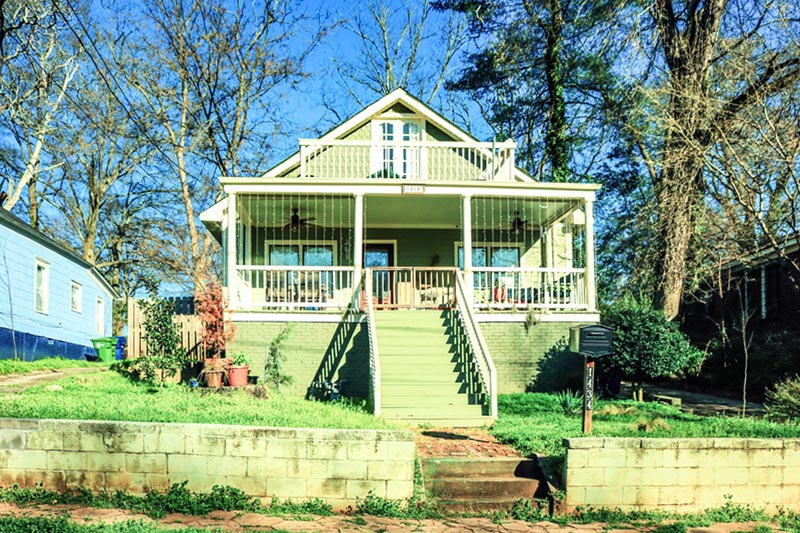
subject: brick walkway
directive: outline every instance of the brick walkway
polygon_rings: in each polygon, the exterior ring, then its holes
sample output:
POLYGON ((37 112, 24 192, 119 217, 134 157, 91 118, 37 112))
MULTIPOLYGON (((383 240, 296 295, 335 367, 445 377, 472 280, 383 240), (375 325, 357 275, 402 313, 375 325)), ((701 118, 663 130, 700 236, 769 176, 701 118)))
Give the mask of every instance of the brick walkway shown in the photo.
MULTIPOLYGON (((357 515, 353 516, 341 515, 326 517, 310 516, 306 519, 300 520, 289 517, 272 517, 259 514, 215 511, 204 517, 174 514, 158 521, 122 510, 87 508, 67 505, 24 507, 0 503, 0 516, 38 517, 64 515, 79 523, 112 523, 130 520, 139 520, 166 528, 180 530, 188 527, 203 528, 218 528, 228 532, 255 531, 274 531, 336 533, 342 532, 365 533, 381 532, 388 533, 457 533, 461 532, 472 533, 583 533, 652 531, 655 527, 641 528, 621 524, 618 529, 608 528, 604 523, 576 524, 561 526, 548 522, 534 523, 512 520, 504 520, 498 523, 486 518, 457 518, 437 520, 406 520, 357 515)), ((692 533, 728 533, 753 531, 757 524, 749 523, 720 524, 707 528, 695 528, 687 530, 692 533)), ((773 532, 782 531, 774 524, 769 524, 773 532)))

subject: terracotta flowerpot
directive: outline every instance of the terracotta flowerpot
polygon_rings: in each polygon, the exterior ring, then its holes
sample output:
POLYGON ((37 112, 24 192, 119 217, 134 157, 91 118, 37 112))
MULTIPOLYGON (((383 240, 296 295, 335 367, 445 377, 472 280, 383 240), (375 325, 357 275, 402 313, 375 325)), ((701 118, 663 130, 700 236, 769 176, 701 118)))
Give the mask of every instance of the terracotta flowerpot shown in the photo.
POLYGON ((223 371, 219 370, 212 370, 208 371, 205 371, 204 374, 206 386, 210 388, 218 388, 222 386, 222 381, 223 371))
POLYGON ((246 365, 242 366, 228 366, 228 378, 229 386, 234 387, 243 387, 247 385, 248 381, 249 366, 246 365))

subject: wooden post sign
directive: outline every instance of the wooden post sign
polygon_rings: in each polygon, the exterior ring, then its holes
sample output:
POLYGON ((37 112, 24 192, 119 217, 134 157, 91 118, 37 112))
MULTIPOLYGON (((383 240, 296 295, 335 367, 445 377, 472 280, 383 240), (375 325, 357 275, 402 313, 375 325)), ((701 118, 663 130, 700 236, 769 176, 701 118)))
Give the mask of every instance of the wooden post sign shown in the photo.
POLYGON ((587 435, 591 435, 592 429, 592 418, 594 394, 595 361, 587 357, 584 357, 584 392, 582 432, 587 435))
POLYGON ((594 401, 595 379, 595 359, 611 354, 613 338, 613 330, 603 325, 598 324, 594 325, 570 327, 570 351, 584 356, 583 411, 583 419, 582 430, 584 434, 590 435, 592 430, 592 414, 594 401))

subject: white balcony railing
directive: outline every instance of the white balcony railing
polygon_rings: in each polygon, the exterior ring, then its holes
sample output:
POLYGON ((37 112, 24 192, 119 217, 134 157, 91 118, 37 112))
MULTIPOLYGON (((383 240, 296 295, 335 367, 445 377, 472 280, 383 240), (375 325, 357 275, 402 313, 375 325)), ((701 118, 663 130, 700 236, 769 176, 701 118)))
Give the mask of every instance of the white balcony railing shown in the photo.
POLYGON ((563 269, 549 268, 473 268, 474 306, 478 308, 507 309, 516 307, 522 308, 562 310, 588 310, 585 282, 585 269, 567 268, 563 269))
POLYGON ((515 144, 512 140, 501 143, 464 142, 422 142, 418 141, 386 142, 337 140, 300 139, 300 163, 299 178, 357 179, 407 179, 433 181, 513 181, 515 144))
POLYGON ((272 309, 305 310, 346 309, 353 295, 354 267, 312 267, 252 266, 238 265, 236 269, 237 299, 239 307, 243 309, 274 308, 272 309))

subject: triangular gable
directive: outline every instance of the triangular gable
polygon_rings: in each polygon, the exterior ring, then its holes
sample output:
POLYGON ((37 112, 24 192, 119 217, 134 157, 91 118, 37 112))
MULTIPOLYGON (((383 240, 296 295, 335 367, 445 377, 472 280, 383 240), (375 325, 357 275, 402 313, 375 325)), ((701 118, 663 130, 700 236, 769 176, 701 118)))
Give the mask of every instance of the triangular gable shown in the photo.
MULTIPOLYGON (((421 116, 427 122, 458 142, 479 142, 476 138, 469 134, 435 111, 422 101, 408 93, 403 88, 398 88, 368 106, 352 117, 323 135, 318 139, 323 140, 333 140, 343 138, 352 132, 364 126, 376 116, 388 110, 398 104, 406 108, 414 114, 421 116)), ((280 177, 300 164, 300 155, 299 150, 266 172, 260 177, 269 178, 280 177)), ((515 178, 524 181, 536 181, 527 174, 515 166, 515 178)))

